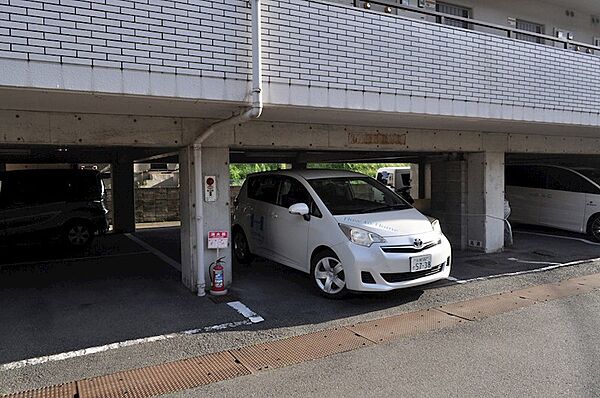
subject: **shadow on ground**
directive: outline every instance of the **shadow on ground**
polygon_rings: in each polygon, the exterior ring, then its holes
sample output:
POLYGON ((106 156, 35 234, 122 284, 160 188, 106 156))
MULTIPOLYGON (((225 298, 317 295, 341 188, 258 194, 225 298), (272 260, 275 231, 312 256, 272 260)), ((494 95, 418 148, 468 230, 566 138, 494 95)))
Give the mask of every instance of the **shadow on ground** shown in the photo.
MULTIPOLYGON (((196 297, 181 285, 180 273, 123 235, 108 235, 97 240, 86 252, 72 253, 53 245, 3 247, 0 267, 0 364, 13 361, 111 343, 242 320, 242 316, 223 303, 217 304, 206 297, 196 297)), ((400 306, 419 299, 425 289, 434 289, 454 282, 444 281, 422 287, 380 294, 354 294, 344 300, 334 301, 321 297, 306 274, 266 260, 258 259, 248 266, 234 264, 232 297, 241 301, 267 319, 262 324, 240 327, 255 330, 322 323, 400 306)), ((455 252, 452 276, 459 279, 468 279, 512 272, 527 271, 559 263, 600 257, 600 247, 579 241, 516 233, 514 246, 501 253, 486 255, 469 252, 455 252)), ((139 231, 136 236, 175 260, 180 261, 179 228, 160 228, 139 231)))

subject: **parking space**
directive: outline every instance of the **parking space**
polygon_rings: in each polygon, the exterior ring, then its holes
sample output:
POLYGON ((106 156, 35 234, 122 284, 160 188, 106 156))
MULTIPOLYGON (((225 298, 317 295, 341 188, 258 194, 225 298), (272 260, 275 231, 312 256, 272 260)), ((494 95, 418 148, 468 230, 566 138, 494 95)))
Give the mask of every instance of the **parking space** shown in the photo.
POLYGON ((97 239, 87 251, 65 257, 64 252, 46 245, 3 248, 0 269, 0 350, 0 363, 5 363, 130 340, 244 320, 245 318, 227 305, 214 303, 206 297, 196 297, 181 285, 179 273, 160 259, 123 235, 108 235, 97 239))
POLYGON ((63 252, 46 245, 7 248, 0 267, 0 298, 3 304, 0 312, 0 364, 138 339, 152 338, 195 328, 198 333, 215 332, 210 326, 232 323, 242 329, 269 329, 318 324, 400 306, 417 301, 426 290, 514 273, 534 272, 556 267, 573 265, 600 256, 600 247, 582 238, 538 235, 536 230, 517 230, 514 246, 498 254, 487 255, 470 252, 456 252, 451 279, 420 287, 383 294, 356 294, 339 301, 324 299, 317 293, 307 275, 264 259, 257 259, 249 265, 233 264, 233 288, 224 302, 216 303, 208 297, 196 297, 181 285, 179 272, 167 263, 164 257, 180 262, 179 227, 170 226, 163 228, 139 229, 133 240, 124 235, 108 235, 98 239, 84 252, 65 257, 63 252), (232 300, 241 302, 264 318, 265 322, 253 325, 243 322, 246 318, 225 303, 232 300))

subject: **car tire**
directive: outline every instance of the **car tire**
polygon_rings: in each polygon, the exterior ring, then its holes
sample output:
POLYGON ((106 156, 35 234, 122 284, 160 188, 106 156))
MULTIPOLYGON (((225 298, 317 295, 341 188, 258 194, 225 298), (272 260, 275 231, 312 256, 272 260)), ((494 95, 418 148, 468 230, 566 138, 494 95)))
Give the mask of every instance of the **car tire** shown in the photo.
POLYGON ((595 214, 589 219, 587 229, 587 233, 590 239, 596 242, 600 242, 600 214, 595 214))
POLYGON ((82 249, 88 247, 91 243, 94 237, 94 231, 90 223, 84 220, 76 220, 70 222, 65 225, 63 235, 63 240, 70 248, 77 249, 82 249))
POLYGON ((311 277, 315 286, 321 295, 330 299, 342 299, 348 294, 348 290, 346 286, 346 280, 343 265, 336 254, 331 250, 327 249, 319 252, 315 255, 311 261, 311 277))
POLYGON ((249 244, 245 234, 241 228, 235 228, 233 235, 233 250, 235 258, 239 264, 249 264, 253 260, 253 256, 250 250, 249 244))

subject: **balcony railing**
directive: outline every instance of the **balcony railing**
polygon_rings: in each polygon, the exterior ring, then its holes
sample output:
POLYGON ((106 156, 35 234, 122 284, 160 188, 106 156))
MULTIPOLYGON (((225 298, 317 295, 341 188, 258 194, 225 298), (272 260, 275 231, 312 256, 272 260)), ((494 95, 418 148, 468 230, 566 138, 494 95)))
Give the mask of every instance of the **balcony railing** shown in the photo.
POLYGON ((398 13, 398 11, 404 11, 434 18, 437 23, 442 24, 449 20, 461 22, 468 26, 470 31, 475 26, 487 29, 488 33, 494 33, 500 36, 511 38, 521 39, 525 37, 534 39, 538 44, 546 44, 551 43, 555 47, 561 47, 579 52, 584 52, 589 54, 600 53, 600 47, 585 43, 574 41, 567 38, 562 38, 519 29, 508 26, 499 25, 469 18, 462 17, 417 7, 413 7, 382 0, 369 1, 359 0, 353 0, 355 7, 371 10, 374 5, 382 7, 384 13, 391 14, 398 13))

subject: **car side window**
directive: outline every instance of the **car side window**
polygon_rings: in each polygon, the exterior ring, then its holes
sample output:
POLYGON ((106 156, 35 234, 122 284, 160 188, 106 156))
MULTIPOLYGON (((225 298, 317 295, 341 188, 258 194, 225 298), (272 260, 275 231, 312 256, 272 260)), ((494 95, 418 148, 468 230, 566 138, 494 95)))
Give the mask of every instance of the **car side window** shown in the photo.
POLYGON ((321 217, 322 215, 307 189, 296 179, 289 177, 283 177, 281 181, 277 203, 280 206, 287 208, 296 203, 304 203, 308 205, 313 216, 321 217))
POLYGON ((569 170, 560 168, 550 167, 548 170, 548 189, 571 192, 584 193, 598 193, 598 189, 592 184, 579 175, 569 170))
POLYGON ((511 186, 516 186, 530 188, 538 188, 542 189, 546 187, 547 174, 543 167, 535 166, 515 165, 513 166, 507 166, 505 175, 506 185, 511 186))
POLYGON ((275 204, 277 200, 277 196, 279 185, 279 180, 278 176, 272 175, 264 175, 266 176, 251 177, 248 183, 248 197, 251 199, 257 200, 273 204, 275 204))

